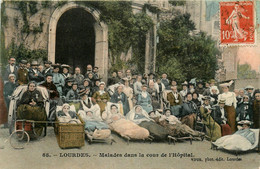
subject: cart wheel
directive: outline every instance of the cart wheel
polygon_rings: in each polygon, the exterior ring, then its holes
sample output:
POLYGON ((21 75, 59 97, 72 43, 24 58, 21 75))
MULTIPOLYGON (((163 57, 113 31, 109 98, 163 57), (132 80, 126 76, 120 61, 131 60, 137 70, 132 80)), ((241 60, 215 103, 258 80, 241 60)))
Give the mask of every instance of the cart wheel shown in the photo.
POLYGON ((22 149, 29 143, 30 139, 29 135, 26 131, 22 130, 17 130, 13 132, 10 136, 9 140, 12 147, 16 149, 22 149))

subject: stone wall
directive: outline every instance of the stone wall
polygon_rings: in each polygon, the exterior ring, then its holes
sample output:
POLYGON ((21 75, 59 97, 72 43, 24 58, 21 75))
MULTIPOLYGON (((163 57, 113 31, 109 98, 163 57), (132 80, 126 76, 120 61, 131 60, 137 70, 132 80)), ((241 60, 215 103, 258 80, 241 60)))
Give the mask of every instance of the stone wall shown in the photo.
POLYGON ((235 88, 237 89, 244 88, 248 85, 252 85, 254 87, 259 89, 260 87, 260 77, 259 77, 255 79, 239 79, 235 80, 235 88))
POLYGON ((8 48, 12 41, 17 45, 24 44, 25 47, 32 50, 37 49, 46 49, 47 51, 48 39, 48 27, 50 19, 52 13, 55 9, 54 5, 55 7, 56 2, 51 3, 49 8, 43 8, 40 2, 37 5, 38 12, 32 15, 28 12, 27 13, 27 18, 29 26, 29 30, 32 30, 28 33, 23 33, 22 30, 24 23, 23 17, 21 11, 20 12, 17 1, 16 3, 7 1, 5 2, 5 9, 7 18, 7 23, 4 27, 5 48, 8 48), (35 33, 34 34, 33 29, 40 26, 40 23, 43 23, 42 32, 39 32, 35 33))

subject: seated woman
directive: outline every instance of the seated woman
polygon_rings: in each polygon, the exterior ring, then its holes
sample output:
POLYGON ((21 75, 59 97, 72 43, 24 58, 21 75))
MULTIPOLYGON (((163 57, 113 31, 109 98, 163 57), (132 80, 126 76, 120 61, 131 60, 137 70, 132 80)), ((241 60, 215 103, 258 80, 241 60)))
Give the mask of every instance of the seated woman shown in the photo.
POLYGON ((206 129, 206 133, 208 137, 209 135, 210 140, 215 141, 219 138, 221 137, 221 128, 219 124, 212 118, 211 114, 214 114, 214 112, 211 112, 216 110, 212 109, 209 103, 210 103, 210 97, 207 96, 203 98, 204 102, 202 106, 200 108, 200 112, 204 125, 205 123, 206 129))
POLYGON ((250 125, 250 121, 245 120, 240 122, 239 123, 243 125, 242 128, 233 134, 224 136, 218 139, 214 142, 212 144, 219 148, 223 148, 227 150, 240 150, 245 151, 251 149, 252 145, 254 145, 255 141, 256 141, 255 134, 249 127, 250 125))
POLYGON ((149 113, 150 118, 152 118, 158 124, 162 126, 168 131, 170 136, 177 137, 182 137, 191 136, 197 137, 205 134, 197 131, 195 131, 188 126, 184 124, 181 123, 178 119, 178 118, 173 115, 171 115, 171 111, 170 109, 166 109, 164 112, 164 115, 157 114, 152 112, 149 113))
POLYGON ((143 109, 147 112, 149 112, 153 110, 151 97, 149 93, 147 91, 147 86, 148 85, 144 84, 142 86, 142 92, 137 95, 137 105, 141 105, 142 106, 142 110, 143 109))
POLYGON ((59 122, 70 123, 81 123, 76 114, 75 111, 70 110, 70 105, 66 103, 64 105, 63 103, 62 110, 58 111, 57 114, 59 122))
MULTIPOLYGON (((44 121, 48 118, 47 117, 44 106, 44 100, 42 95, 41 92, 36 89, 36 83, 34 82, 29 82, 28 85, 28 90, 24 92, 21 99, 17 109, 17 119, 35 120, 38 121, 44 121)), ((41 135, 43 130, 43 124, 36 123, 35 128, 34 127, 36 135, 41 135)))
POLYGON ((115 132, 120 134, 123 137, 129 139, 127 140, 134 139, 139 139, 144 140, 148 138, 149 136, 149 131, 144 128, 140 127, 136 124, 129 120, 126 120, 124 116, 123 115, 119 113, 118 106, 115 104, 110 105, 112 106, 107 107, 106 111, 102 114, 102 117, 109 126, 111 130, 115 131, 115 132))
POLYGON ((92 98, 87 95, 88 90, 84 89, 82 89, 82 91, 81 89, 79 93, 80 99, 80 104, 78 113, 81 114, 85 114, 89 111, 93 112, 93 113, 95 116, 100 118, 101 120, 100 113, 100 108, 98 104, 96 104, 94 105, 91 99, 92 98))
POLYGON ((150 132, 150 135, 154 137, 155 140, 165 140, 169 134, 168 131, 161 126, 155 123, 153 119, 151 119, 147 113, 142 107, 143 106, 137 105, 128 113, 126 117, 127 119, 132 121, 136 124, 137 124, 141 127, 145 128, 146 129, 150 132))

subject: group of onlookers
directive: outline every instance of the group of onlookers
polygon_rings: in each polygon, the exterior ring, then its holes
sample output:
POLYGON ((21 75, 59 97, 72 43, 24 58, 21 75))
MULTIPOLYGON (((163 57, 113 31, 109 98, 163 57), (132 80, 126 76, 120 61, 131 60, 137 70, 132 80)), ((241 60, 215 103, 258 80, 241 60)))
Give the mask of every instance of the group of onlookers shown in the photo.
MULTIPOLYGON (((29 65, 26 60, 21 60, 18 67, 15 63, 15 58, 11 57, 4 76, 5 85, 4 86, 4 95, 7 106, 9 106, 10 98, 15 88, 19 85, 28 85, 28 92, 21 104, 36 105, 41 105, 40 97, 36 98, 35 87, 38 85, 46 87, 50 95, 50 99, 55 103, 51 106, 56 106, 59 102, 73 104, 79 103, 78 109, 86 108, 90 109, 98 105, 93 111, 98 111, 101 115, 106 110, 106 106, 108 102, 120 104, 124 117, 137 105, 140 105, 145 112, 149 113, 159 112, 161 115, 166 109, 170 111, 170 114, 179 119, 182 124, 185 124, 192 129, 196 129, 201 121, 205 126, 203 131, 208 133, 209 137, 214 140, 224 135, 234 133, 237 129, 237 122, 244 120, 253 121, 253 128, 259 128, 259 119, 260 91, 249 85, 242 89, 235 89, 234 92, 230 91, 231 82, 217 85, 214 79, 206 82, 195 78, 184 82, 179 86, 175 80, 169 80, 165 72, 160 77, 154 73, 134 75, 131 69, 127 69, 125 72, 121 71, 112 72, 112 76, 108 78, 107 86, 102 80, 102 75, 99 74, 98 67, 92 67, 92 65, 87 65, 85 75, 78 66, 74 68, 74 74, 71 74, 69 65, 52 64, 49 60, 44 62, 44 66, 40 66, 36 61, 32 61, 29 65), (222 92, 218 91, 220 86, 222 92)), ((20 107, 20 112, 29 107, 20 107)))

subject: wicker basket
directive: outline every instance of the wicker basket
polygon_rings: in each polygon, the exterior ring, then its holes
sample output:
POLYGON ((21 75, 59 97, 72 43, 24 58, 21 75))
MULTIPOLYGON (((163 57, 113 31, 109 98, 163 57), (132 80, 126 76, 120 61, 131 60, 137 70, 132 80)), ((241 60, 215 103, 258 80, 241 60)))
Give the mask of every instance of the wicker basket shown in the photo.
POLYGON ((85 124, 81 117, 77 114, 78 117, 81 122, 80 124, 62 123, 56 123, 55 126, 55 131, 58 143, 60 148, 70 148, 81 147, 85 145, 85 132, 84 127, 85 129, 85 124))

